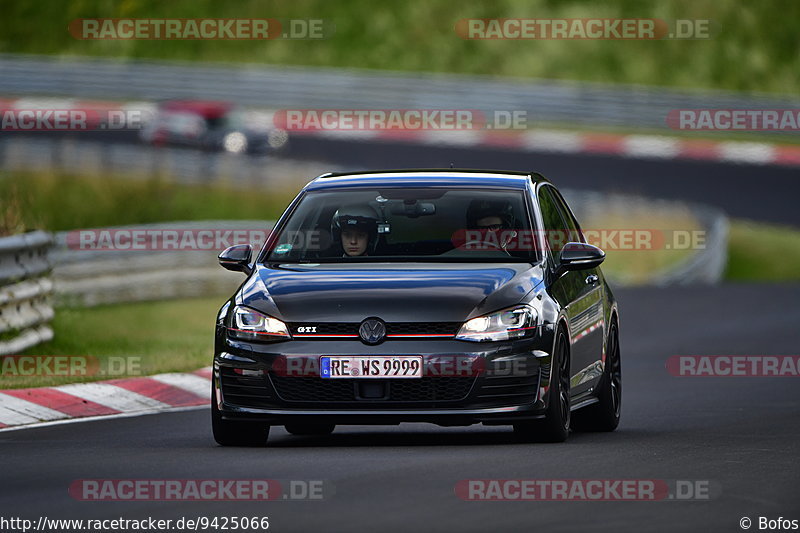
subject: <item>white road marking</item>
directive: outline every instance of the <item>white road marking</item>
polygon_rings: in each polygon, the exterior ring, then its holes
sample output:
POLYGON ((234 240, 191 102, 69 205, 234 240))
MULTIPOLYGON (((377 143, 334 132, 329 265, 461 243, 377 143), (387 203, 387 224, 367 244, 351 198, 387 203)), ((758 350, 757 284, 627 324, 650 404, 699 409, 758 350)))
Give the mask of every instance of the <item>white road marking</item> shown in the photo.
POLYGON ((92 402, 124 412, 136 411, 140 410, 171 407, 169 405, 142 395, 116 386, 103 383, 85 383, 83 384, 74 384, 55 387, 55 389, 92 402))
POLYGON ((724 142, 719 145, 720 151, 720 155, 719 159, 724 161, 767 164, 774 161, 776 154, 776 149, 773 145, 762 143, 740 142, 724 142))
POLYGON ((27 424, 61 419, 70 417, 66 414, 10 395, 0 393, 0 423, 8 425, 27 424))
POLYGON ((637 135, 625 136, 623 143, 625 154, 632 157, 675 158, 680 153, 680 144, 677 139, 660 136, 637 135))
POLYGON ((564 132, 549 130, 532 130, 523 134, 523 146, 531 150, 552 152, 573 153, 583 151, 584 138, 579 134, 568 132, 564 132))
POLYGON ((196 395, 201 398, 207 398, 210 394, 210 380, 197 375, 181 373, 168 373, 151 376, 150 378, 165 384, 176 387, 196 395))

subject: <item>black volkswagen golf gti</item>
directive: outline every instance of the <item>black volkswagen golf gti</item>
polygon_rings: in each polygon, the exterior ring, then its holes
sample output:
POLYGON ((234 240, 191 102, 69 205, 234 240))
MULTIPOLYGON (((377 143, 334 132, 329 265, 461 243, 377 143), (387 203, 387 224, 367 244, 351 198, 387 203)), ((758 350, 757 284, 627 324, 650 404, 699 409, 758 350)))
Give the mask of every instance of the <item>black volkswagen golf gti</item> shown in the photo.
POLYGON ((428 422, 444 426, 475 424, 512 425, 520 441, 565 441, 571 428, 610 432, 620 423, 621 381, 617 304, 599 266, 605 253, 586 242, 579 225, 559 191, 540 174, 447 169, 322 175, 306 185, 286 210, 257 255, 248 244, 230 247, 218 256, 222 267, 247 274, 246 280, 219 311, 216 327, 211 423, 216 441, 223 445, 264 445, 272 425, 284 425, 288 432, 299 435, 329 434, 337 424, 397 424, 403 422, 428 422))

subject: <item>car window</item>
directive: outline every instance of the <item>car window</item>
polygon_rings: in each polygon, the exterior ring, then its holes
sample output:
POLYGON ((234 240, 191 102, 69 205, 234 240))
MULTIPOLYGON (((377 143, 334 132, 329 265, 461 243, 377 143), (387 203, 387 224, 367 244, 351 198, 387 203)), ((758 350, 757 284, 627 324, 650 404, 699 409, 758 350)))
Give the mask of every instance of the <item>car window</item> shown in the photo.
POLYGON ((570 233, 570 229, 564 221, 558 205, 549 186, 541 186, 538 193, 539 204, 544 226, 545 235, 555 263, 559 264, 559 254, 564 244, 569 241, 570 233))
POLYGON ((564 199, 560 192, 552 188, 548 187, 549 191, 553 196, 556 202, 557 208, 569 231, 569 242, 585 242, 577 220, 573 216, 564 199))
POLYGON ((349 260, 403 261, 414 260, 482 260, 500 262, 508 260, 538 260, 538 254, 530 238, 533 233, 523 191, 509 190, 446 188, 409 189, 405 188, 371 189, 355 188, 308 192, 282 226, 268 251, 267 261, 292 262, 338 262, 349 260))

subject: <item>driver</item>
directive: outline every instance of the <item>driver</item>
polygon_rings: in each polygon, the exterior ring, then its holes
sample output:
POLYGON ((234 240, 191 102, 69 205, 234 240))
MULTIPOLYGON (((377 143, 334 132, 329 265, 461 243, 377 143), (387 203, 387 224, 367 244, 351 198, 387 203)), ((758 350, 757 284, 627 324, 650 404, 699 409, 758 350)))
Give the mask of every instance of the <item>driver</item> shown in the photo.
POLYGON ((514 229, 515 219, 513 213, 513 207, 510 202, 503 200, 485 200, 475 199, 470 202, 466 214, 468 230, 479 230, 483 242, 505 250, 509 243, 516 235, 514 229))
POLYGON ((333 216, 331 226, 331 232, 335 241, 340 240, 345 256, 353 257, 364 256, 374 253, 377 245, 378 229, 378 222, 379 218, 377 213, 370 205, 355 205, 339 208, 333 216))

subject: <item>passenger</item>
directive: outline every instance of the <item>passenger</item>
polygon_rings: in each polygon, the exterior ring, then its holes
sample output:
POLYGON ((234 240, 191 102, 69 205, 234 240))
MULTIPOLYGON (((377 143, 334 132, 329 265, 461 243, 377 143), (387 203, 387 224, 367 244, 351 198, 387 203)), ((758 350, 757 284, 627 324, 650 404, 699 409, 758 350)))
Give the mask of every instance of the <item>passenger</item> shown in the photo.
POLYGON ((483 242, 499 248, 505 250, 511 240, 517 236, 514 230, 515 220, 512 206, 509 201, 473 200, 468 207, 466 216, 468 230, 479 230, 483 242))

